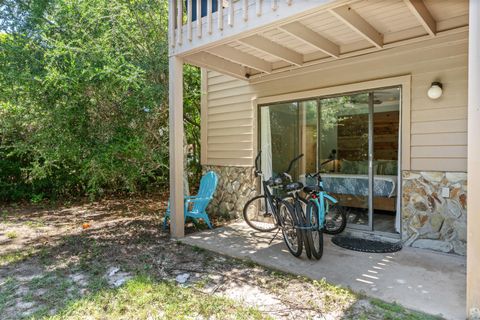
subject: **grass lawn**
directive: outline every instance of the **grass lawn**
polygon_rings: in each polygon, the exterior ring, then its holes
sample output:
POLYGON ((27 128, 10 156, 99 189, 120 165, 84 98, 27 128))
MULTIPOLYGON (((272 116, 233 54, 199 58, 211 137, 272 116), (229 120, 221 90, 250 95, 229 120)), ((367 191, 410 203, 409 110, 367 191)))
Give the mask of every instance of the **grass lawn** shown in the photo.
POLYGON ((110 289, 102 290, 91 296, 74 301, 69 304, 57 315, 50 317, 50 319, 85 319, 86 316, 97 319, 155 319, 159 318, 176 319, 202 318, 231 319, 264 319, 268 318, 256 309, 244 306, 228 298, 213 295, 201 294, 193 289, 180 287, 172 282, 156 282, 152 279, 144 276, 139 276, 130 280, 124 285, 117 289, 110 289))
POLYGON ((400 305, 366 297, 323 281, 316 281, 267 269, 247 261, 241 261, 172 241, 161 228, 161 217, 157 214, 163 210, 165 202, 155 199, 118 200, 114 199, 95 203, 49 207, 13 206, 1 208, 0 241, 0 319, 238 319, 439 319, 434 317, 406 309, 400 305), (187 277, 185 283, 180 284, 176 277, 187 277), (91 226, 85 230, 82 226, 86 222, 91 226))

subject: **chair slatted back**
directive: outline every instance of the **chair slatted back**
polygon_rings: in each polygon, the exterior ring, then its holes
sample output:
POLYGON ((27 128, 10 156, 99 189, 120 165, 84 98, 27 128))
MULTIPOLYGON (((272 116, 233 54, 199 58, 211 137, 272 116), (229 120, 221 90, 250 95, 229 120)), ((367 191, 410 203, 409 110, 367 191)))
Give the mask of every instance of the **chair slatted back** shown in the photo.
POLYGON ((208 171, 201 179, 199 189, 197 197, 205 200, 203 201, 196 201, 193 206, 192 211, 197 212, 204 212, 211 199, 212 199, 216 189, 218 182, 218 177, 216 173, 212 171, 208 171))

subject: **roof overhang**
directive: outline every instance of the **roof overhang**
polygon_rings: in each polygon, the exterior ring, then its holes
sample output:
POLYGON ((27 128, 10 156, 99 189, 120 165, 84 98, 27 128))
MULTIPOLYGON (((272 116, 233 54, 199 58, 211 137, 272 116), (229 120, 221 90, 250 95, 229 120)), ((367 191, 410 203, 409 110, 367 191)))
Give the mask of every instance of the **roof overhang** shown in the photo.
POLYGON ((304 8, 302 12, 281 20, 271 19, 270 23, 265 23, 259 27, 211 42, 181 54, 187 63, 213 70, 244 80, 254 81, 270 75, 355 56, 367 54, 439 37, 443 37, 468 30, 468 0, 447 0, 443 1, 431 0, 355 0, 349 1, 340 0, 336 1, 323 1, 315 7, 304 8))

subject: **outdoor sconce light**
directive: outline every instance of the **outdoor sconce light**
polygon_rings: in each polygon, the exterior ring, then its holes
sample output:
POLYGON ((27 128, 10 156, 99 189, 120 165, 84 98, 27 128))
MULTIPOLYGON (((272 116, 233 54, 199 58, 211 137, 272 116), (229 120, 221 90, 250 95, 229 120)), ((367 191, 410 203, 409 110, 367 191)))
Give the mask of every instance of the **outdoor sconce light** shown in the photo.
POLYGON ((427 94, 430 99, 435 99, 433 100, 440 98, 443 92, 443 87, 442 83, 438 82, 432 82, 431 86, 428 91, 427 94))

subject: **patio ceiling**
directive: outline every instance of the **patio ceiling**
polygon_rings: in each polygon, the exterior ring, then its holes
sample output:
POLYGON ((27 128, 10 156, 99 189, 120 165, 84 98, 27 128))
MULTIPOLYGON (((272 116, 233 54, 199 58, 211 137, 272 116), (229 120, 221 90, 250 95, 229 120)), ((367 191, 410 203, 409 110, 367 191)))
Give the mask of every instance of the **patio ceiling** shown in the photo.
POLYGON ((267 27, 253 33, 241 34, 232 40, 216 42, 198 52, 186 54, 184 58, 188 63, 213 70, 245 80, 259 79, 265 75, 287 71, 293 69, 383 50, 467 30, 468 26, 468 0, 356 0, 354 1, 335 1, 299 18, 282 21, 274 21, 267 27))

